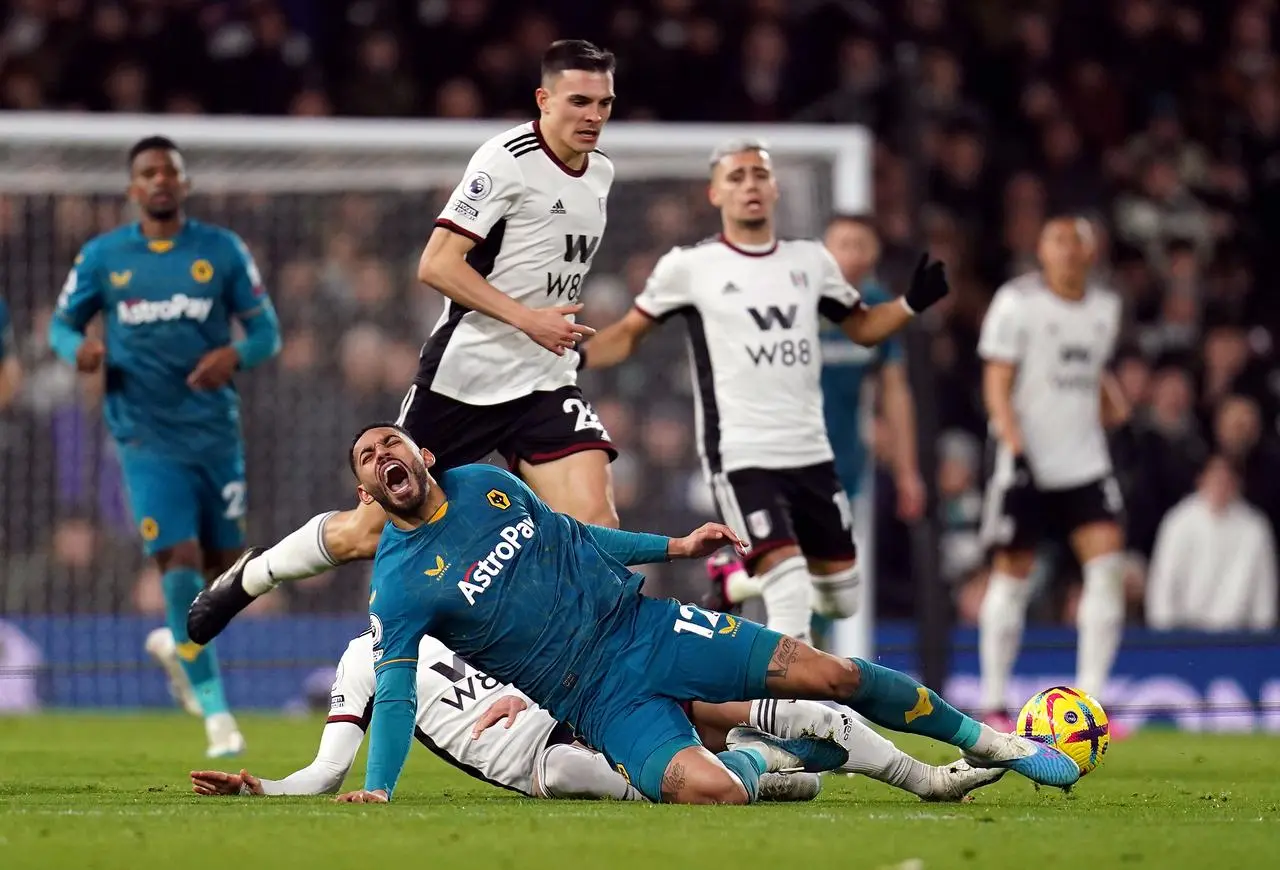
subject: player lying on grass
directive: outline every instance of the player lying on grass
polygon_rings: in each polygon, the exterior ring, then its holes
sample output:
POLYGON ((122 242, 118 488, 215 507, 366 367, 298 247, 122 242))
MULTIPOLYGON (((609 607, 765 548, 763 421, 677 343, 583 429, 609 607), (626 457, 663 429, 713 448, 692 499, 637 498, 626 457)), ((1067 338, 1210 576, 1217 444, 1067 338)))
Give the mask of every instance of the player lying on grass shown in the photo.
MULTIPOLYGON (((680 803, 746 803, 756 799, 761 773, 790 769, 827 770, 848 760, 833 731, 783 742, 742 728, 728 734, 729 750, 713 755, 702 745, 680 702, 689 699, 714 703, 774 697, 831 700, 846 704, 877 725, 932 737, 961 748, 974 766, 1010 768, 1044 785, 1069 786, 1080 777, 1076 763, 1054 748, 982 726, 906 675, 861 659, 841 659, 742 619, 640 594, 644 578, 623 567, 675 558, 704 558, 726 543, 742 545, 725 527, 704 527, 688 537, 674 539, 583 524, 551 510, 511 473, 488 465, 461 466, 434 480, 428 470, 435 458, 395 424, 375 424, 359 432, 348 455, 362 502, 378 502, 390 516, 375 558, 370 603, 377 682, 365 789, 339 797, 349 802, 385 802, 391 798, 409 749, 416 715, 416 672, 419 641, 428 632, 486 673, 519 688, 599 751, 648 799, 680 803)), ((216 584, 207 591, 215 599, 228 590, 216 584)))
MULTIPOLYGON (((421 640, 417 673, 417 710, 414 735, 423 746, 470 776, 537 798, 644 800, 601 755, 574 741, 572 730, 510 686, 475 669, 429 635, 421 640), (506 727, 492 727, 505 718, 506 727)), ((826 730, 835 718, 837 739, 848 750, 849 758, 842 768, 903 789, 926 800, 957 801, 975 789, 999 779, 1004 770, 973 768, 961 760, 946 766, 931 767, 903 753, 882 736, 848 714, 814 702, 765 700, 714 705, 693 703, 689 713, 705 745, 723 749, 727 730, 747 722, 780 738, 826 730)), ((203 795, 313 795, 337 792, 355 759, 370 718, 375 689, 372 632, 353 638, 337 667, 328 716, 316 757, 311 764, 278 781, 261 779, 247 772, 196 771, 191 774, 194 792, 203 795)), ((811 800, 821 791, 818 773, 765 773, 759 781, 760 800, 811 800)))

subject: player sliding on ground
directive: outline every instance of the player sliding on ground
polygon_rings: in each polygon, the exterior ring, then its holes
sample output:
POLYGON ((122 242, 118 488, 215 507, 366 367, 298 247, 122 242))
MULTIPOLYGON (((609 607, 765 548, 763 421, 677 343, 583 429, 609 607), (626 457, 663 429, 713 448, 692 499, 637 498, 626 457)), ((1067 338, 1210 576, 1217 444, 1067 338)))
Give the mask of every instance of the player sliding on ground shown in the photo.
MULTIPOLYGON (((607 202, 614 175, 613 163, 595 147, 613 106, 614 55, 582 40, 562 40, 550 46, 543 58, 537 120, 511 128, 481 145, 437 220, 420 260, 418 279, 446 297, 445 310, 421 353, 419 372, 404 399, 397 422, 420 439, 441 446, 440 468, 450 468, 500 453, 538 495, 554 508, 589 523, 617 526, 609 464, 617 453, 603 425, 577 385, 577 342, 595 331, 574 321, 586 276, 605 231, 607 202)), ((373 557, 386 518, 376 504, 366 503, 351 510, 320 513, 270 549, 252 548, 217 582, 222 589, 216 599, 198 601, 190 625, 193 641, 208 642, 243 608, 281 582, 315 576, 343 563, 373 557)))
MULTIPOLYGON (((536 798, 641 800, 645 799, 601 755, 575 741, 572 730, 517 690, 472 667, 434 638, 425 636, 418 649, 415 737, 424 747, 463 772, 494 785, 536 798)), ((959 801, 975 789, 998 780, 1005 770, 974 768, 962 760, 946 766, 929 766, 911 757, 851 715, 814 702, 761 700, 714 705, 691 703, 688 712, 704 745, 723 749, 728 730, 747 723, 782 739, 831 729, 850 756, 840 770, 864 775, 932 801, 959 801)), ((209 770, 192 772, 193 791, 202 795, 315 795, 337 792, 355 759, 371 717, 376 686, 372 631, 353 638, 337 667, 330 710, 315 759, 308 766, 277 781, 262 779, 242 770, 239 774, 209 770)), ((759 800, 792 801, 814 799, 822 787, 819 773, 766 773, 759 778, 759 800)))
POLYGON ((725 702, 774 697, 838 701, 887 728, 923 734, 960 747, 974 766, 1011 768, 1043 784, 1069 786, 1080 776, 1074 761, 1051 747, 997 732, 965 716, 907 675, 862 660, 837 658, 748 621, 676 602, 646 598, 639 592, 644 578, 623 566, 678 558, 703 558, 726 543, 741 544, 725 527, 705 527, 689 537, 677 539, 592 526, 554 512, 513 475, 490 465, 470 465, 445 472, 437 483, 428 471, 435 458, 398 425, 377 424, 359 433, 349 455, 361 501, 380 503, 389 517, 375 561, 370 603, 377 681, 365 789, 342 796, 346 801, 387 801, 393 793, 412 738, 416 711, 416 669, 420 639, 429 632, 487 674, 519 688, 608 759, 647 799, 683 803, 747 803, 757 798, 759 776, 768 771, 836 768, 848 758, 830 732, 779 741, 748 730, 729 734, 729 749, 714 756, 702 746, 679 701, 725 702))

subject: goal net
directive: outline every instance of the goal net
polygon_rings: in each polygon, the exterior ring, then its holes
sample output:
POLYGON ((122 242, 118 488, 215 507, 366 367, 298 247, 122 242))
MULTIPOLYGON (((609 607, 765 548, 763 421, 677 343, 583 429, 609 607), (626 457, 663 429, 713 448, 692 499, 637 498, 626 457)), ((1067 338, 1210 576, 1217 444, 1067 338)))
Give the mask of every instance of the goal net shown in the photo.
MULTIPOLYGON (((318 512, 353 504, 345 452, 354 429, 369 421, 394 416, 443 299, 415 280, 416 263, 435 217, 475 148, 510 122, 425 122, 14 114, 0 128, 0 294, 9 307, 26 382, 12 407, 0 414, 0 710, 27 704, 136 706, 167 703, 164 679, 142 650, 149 631, 165 623, 161 578, 141 557, 137 518, 130 516, 117 462, 101 418, 103 378, 79 375, 51 355, 45 338, 52 307, 71 263, 83 242, 134 217, 124 202, 125 152, 135 140, 160 132, 182 147, 193 186, 188 214, 236 230, 252 249, 280 314, 285 346, 278 360, 238 378, 247 446, 248 542, 269 545, 318 512)), ((717 216, 704 199, 709 156, 714 146, 731 137, 755 136, 769 145, 783 190, 778 227, 784 236, 818 235, 831 211, 864 211, 870 207, 870 138, 862 128, 636 124, 614 123, 601 143, 618 168, 606 232, 583 292, 585 322, 600 327, 624 314, 656 259, 673 245, 690 243, 717 230, 717 216)), ((662 329, 630 364, 584 378, 584 386, 623 454, 614 467, 620 513, 626 526, 675 533, 714 516, 714 508, 696 461, 690 388, 682 332, 662 329)), ((217 643, 232 706, 266 706, 326 698, 333 665, 349 638, 366 626, 368 565, 352 565, 265 597, 217 643)), ((696 600, 703 593, 702 565, 658 566, 649 573, 651 592, 696 600)))

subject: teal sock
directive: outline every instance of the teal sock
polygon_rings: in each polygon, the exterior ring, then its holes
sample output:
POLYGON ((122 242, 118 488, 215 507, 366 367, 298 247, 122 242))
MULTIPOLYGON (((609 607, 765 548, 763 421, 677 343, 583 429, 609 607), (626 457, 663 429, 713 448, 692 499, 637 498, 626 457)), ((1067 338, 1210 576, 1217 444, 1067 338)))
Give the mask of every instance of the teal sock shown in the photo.
POLYGON ((754 803, 757 799, 759 776, 767 771, 767 765, 759 752, 753 749, 739 749, 720 752, 717 756, 726 767, 737 776, 747 791, 749 803, 754 803))
POLYGON ((206 717, 218 713, 229 712, 213 645, 197 648, 190 643, 186 628, 188 609, 204 585, 203 579, 198 571, 188 568, 176 568, 163 573, 162 584, 166 606, 167 623, 174 637, 179 659, 206 717))
POLYGON ((935 693, 906 674, 857 658, 851 658, 852 662, 861 670, 860 688, 846 701, 853 709, 877 725, 896 731, 920 734, 969 750, 977 743, 982 728, 979 723, 954 708, 935 693))

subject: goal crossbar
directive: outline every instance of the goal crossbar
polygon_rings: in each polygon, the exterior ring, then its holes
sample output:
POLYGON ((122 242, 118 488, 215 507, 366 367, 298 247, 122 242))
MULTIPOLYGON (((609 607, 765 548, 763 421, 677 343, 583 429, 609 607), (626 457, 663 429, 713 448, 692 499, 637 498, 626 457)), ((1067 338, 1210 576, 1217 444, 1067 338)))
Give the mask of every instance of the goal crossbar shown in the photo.
MULTIPOLYGON (((124 148, 149 135, 164 134, 186 149, 272 151, 319 155, 424 156, 444 152, 468 155, 484 140, 510 127, 510 121, 397 120, 119 115, 32 112, 12 114, 0 121, 0 148, 6 152, 0 166, 0 191, 30 193, 58 188, 49 174, 66 169, 49 165, 23 165, 11 156, 14 149, 103 147, 124 148)), ((712 149, 729 138, 753 138, 763 141, 777 159, 825 161, 831 165, 831 203, 838 211, 857 212, 870 210, 871 136, 864 127, 844 125, 675 124, 619 121, 608 125, 601 147, 614 158, 620 179, 652 177, 657 170, 668 177, 704 177, 712 149)), ((283 179, 279 167, 246 170, 224 179, 201 172, 202 188, 223 187, 235 180, 242 187, 257 183, 265 190, 333 189, 342 177, 361 176, 355 187, 415 188, 455 183, 458 169, 454 161, 445 166, 413 169, 404 177, 390 177, 376 167, 320 166, 300 169, 283 179)), ((118 176, 100 171, 78 174, 82 185, 118 189, 118 176)))

